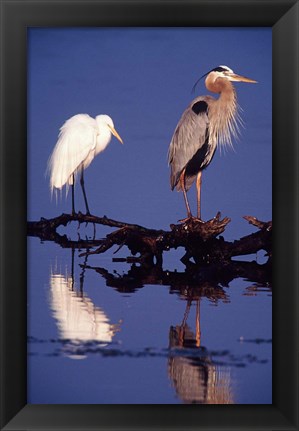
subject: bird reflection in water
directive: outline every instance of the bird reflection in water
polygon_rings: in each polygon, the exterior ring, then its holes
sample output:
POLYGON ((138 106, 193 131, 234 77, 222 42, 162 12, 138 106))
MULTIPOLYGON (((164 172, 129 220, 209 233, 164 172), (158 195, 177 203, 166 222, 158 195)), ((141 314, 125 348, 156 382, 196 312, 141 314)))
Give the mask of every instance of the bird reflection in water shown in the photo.
POLYGON ((234 404, 232 389, 231 372, 231 367, 215 365, 206 348, 201 346, 200 309, 200 303, 201 297, 195 294, 194 296, 188 292, 187 297, 186 309, 181 325, 170 326, 169 337, 169 341, 170 353, 168 361, 168 374, 178 396, 184 403, 205 404, 234 404), (196 304, 195 319, 195 333, 187 323, 187 321, 193 300, 196 304))
MULTIPOLYGON (((170 294, 176 295, 187 304, 180 324, 170 326, 168 351, 157 352, 160 357, 166 355, 168 376, 177 395, 184 403, 193 404, 235 404, 235 397, 233 391, 234 383, 231 372, 232 368, 230 363, 220 363, 214 358, 223 356, 223 352, 216 352, 212 353, 202 345, 202 327, 200 319, 200 307, 202 299, 207 300, 216 307, 220 301, 224 304, 230 302, 229 292, 226 288, 235 277, 246 276, 247 281, 261 286, 268 286, 269 292, 271 291, 270 275, 267 265, 259 265, 258 272, 255 263, 247 262, 232 262, 233 271, 219 270, 215 267, 211 266, 200 268, 191 266, 183 272, 163 270, 160 265, 140 265, 132 264, 127 273, 120 274, 116 271, 110 272, 106 268, 89 266, 85 263, 82 267, 81 281, 86 270, 93 270, 104 279, 107 286, 112 288, 122 294, 127 293, 132 294, 146 285, 157 286, 167 286, 170 294), (188 324, 193 305, 195 305, 195 326, 188 324)), ((112 338, 115 327, 109 324, 107 317, 103 313, 98 316, 105 316, 101 318, 107 335, 107 344, 112 338)), ((93 305, 92 310, 96 310, 93 305)))
POLYGON ((120 329, 120 324, 111 324, 107 315, 102 309, 94 305, 92 301, 83 291, 84 272, 80 275, 80 289, 76 288, 73 268, 74 252, 72 255, 72 268, 70 274, 66 264, 63 272, 56 264, 50 271, 50 278, 49 282, 50 288, 50 306, 59 331, 59 337, 63 344, 63 353, 74 359, 81 359, 86 357, 85 352, 91 345, 96 344, 97 346, 104 347, 111 343, 114 336, 120 329))
POLYGON ((220 300, 224 303, 230 303, 229 297, 219 281, 211 278, 211 273, 200 273, 196 271, 175 272, 164 271, 158 266, 140 266, 132 265, 128 273, 121 276, 109 272, 103 268, 87 267, 93 269, 104 277, 107 285, 122 293, 132 293, 148 284, 169 286, 171 294, 177 294, 182 300, 186 301, 186 308, 181 324, 170 327, 169 334, 168 375, 178 396, 184 403, 209 404, 234 404, 231 374, 231 367, 216 364, 207 349, 201 345, 200 304, 201 298, 206 298, 215 306, 220 300), (195 332, 187 323, 193 302, 196 306, 195 317, 195 332))

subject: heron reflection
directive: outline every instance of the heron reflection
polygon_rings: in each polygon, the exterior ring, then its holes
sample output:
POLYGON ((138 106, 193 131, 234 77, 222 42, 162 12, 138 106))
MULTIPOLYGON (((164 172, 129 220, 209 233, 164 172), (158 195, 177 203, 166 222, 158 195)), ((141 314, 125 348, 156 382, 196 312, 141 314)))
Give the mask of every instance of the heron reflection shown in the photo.
MULTIPOLYGON (((225 271, 215 271, 215 267, 210 267, 200 269, 191 266, 183 272, 163 270, 159 265, 150 266, 133 264, 127 273, 120 273, 115 270, 111 271, 102 267, 93 267, 85 264, 80 266, 84 271, 93 270, 105 280, 105 284, 121 294, 131 295, 148 285, 155 286, 166 286, 171 295, 175 295, 181 299, 180 303, 185 305, 185 309, 179 319, 179 323, 173 324, 169 322, 168 330, 164 335, 167 344, 167 334, 169 339, 168 348, 155 352, 146 350, 138 351, 130 350, 119 353, 131 357, 147 356, 147 354, 165 357, 168 377, 177 396, 185 404, 235 404, 236 400, 236 395, 233 390, 235 383, 233 377, 234 357, 231 356, 229 351, 211 351, 208 347, 208 341, 204 339, 206 334, 204 324, 200 318, 200 310, 202 301, 209 301, 210 305, 226 304, 230 302, 229 284, 234 274, 248 274, 248 279, 259 280, 260 286, 266 286, 264 280, 268 280, 268 270, 263 267, 260 271, 256 271, 256 266, 249 262, 234 262, 233 266, 235 270, 232 274, 225 271), (192 323, 191 317, 196 317, 192 323)), ((238 358, 238 363, 246 363, 247 359, 238 358)), ((116 348, 114 354, 119 354, 116 348)), ((271 285, 269 281, 269 290, 271 285)))
POLYGON ((169 328, 169 351, 167 361, 167 370, 169 378, 177 395, 184 403, 207 404, 233 404, 234 400, 232 387, 231 366, 217 364, 208 350, 202 346, 202 331, 200 319, 200 304, 203 297, 212 304, 217 305, 220 301, 225 304, 230 302, 229 296, 216 277, 211 277, 211 273, 200 273, 191 271, 179 272, 164 271, 158 266, 149 267, 132 265, 127 274, 120 275, 115 272, 111 273, 107 269, 98 267, 86 267, 93 269, 105 279, 106 285, 115 289, 120 293, 133 293, 147 285, 168 286, 170 293, 178 295, 181 300, 187 302, 181 323, 169 328), (195 318, 194 331, 188 323, 193 305, 195 305, 195 318))
POLYGON ((212 358, 206 348, 201 346, 200 307, 200 297, 196 296, 192 299, 189 294, 184 315, 181 325, 170 326, 169 337, 169 341, 170 353, 168 361, 168 374, 174 388, 178 396, 184 403, 205 404, 234 404, 232 388, 231 369, 229 366, 220 366, 214 363, 212 358), (195 331, 193 331, 187 322, 191 307, 193 300, 196 306, 195 317, 195 331))

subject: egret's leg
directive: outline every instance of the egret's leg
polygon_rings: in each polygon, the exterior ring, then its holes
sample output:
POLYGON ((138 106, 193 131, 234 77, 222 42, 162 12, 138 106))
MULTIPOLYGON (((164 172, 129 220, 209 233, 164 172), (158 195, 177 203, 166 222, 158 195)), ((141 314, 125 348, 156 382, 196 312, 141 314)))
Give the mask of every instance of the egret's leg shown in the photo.
POLYGON ((72 248, 72 252, 71 267, 71 291, 74 291, 74 260, 75 250, 76 249, 72 248))
POLYGON ((75 180, 74 174, 73 175, 72 193, 72 215, 75 215, 75 211, 74 196, 75 180))
POLYGON ((80 183, 82 188, 84 199, 86 208, 86 212, 89 216, 90 213, 87 200, 84 184, 84 170, 82 167, 81 174, 80 183))
POLYGON ((187 218, 191 218, 192 216, 189 204, 185 187, 185 170, 183 170, 180 176, 180 183, 184 196, 185 203, 187 211, 187 218))
POLYGON ((197 216, 201 221, 201 188, 202 178, 201 180, 202 175, 202 171, 199 171, 198 175, 197 176, 196 184, 197 192, 197 216))

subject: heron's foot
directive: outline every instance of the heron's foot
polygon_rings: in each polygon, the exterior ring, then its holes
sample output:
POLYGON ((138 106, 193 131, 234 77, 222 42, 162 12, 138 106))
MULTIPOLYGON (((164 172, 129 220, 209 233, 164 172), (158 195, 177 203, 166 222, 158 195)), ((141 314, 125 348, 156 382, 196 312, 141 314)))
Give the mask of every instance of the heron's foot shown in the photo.
POLYGON ((186 217, 186 218, 178 220, 178 222, 183 223, 204 223, 204 221, 197 217, 196 217, 191 214, 186 217))

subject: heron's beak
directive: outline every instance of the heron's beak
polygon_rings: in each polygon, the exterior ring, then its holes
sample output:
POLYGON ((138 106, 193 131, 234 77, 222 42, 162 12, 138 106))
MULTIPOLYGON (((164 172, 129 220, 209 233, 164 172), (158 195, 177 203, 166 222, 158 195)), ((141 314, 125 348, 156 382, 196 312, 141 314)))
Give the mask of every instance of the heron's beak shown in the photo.
POLYGON ((239 82, 253 83, 257 83, 257 81, 251 79, 243 76, 238 75, 234 73, 230 74, 229 75, 229 80, 239 82))
POLYGON ((123 143, 123 142, 117 131, 112 127, 109 125, 108 124, 109 130, 110 128, 112 134, 121 142, 122 145, 123 143))

